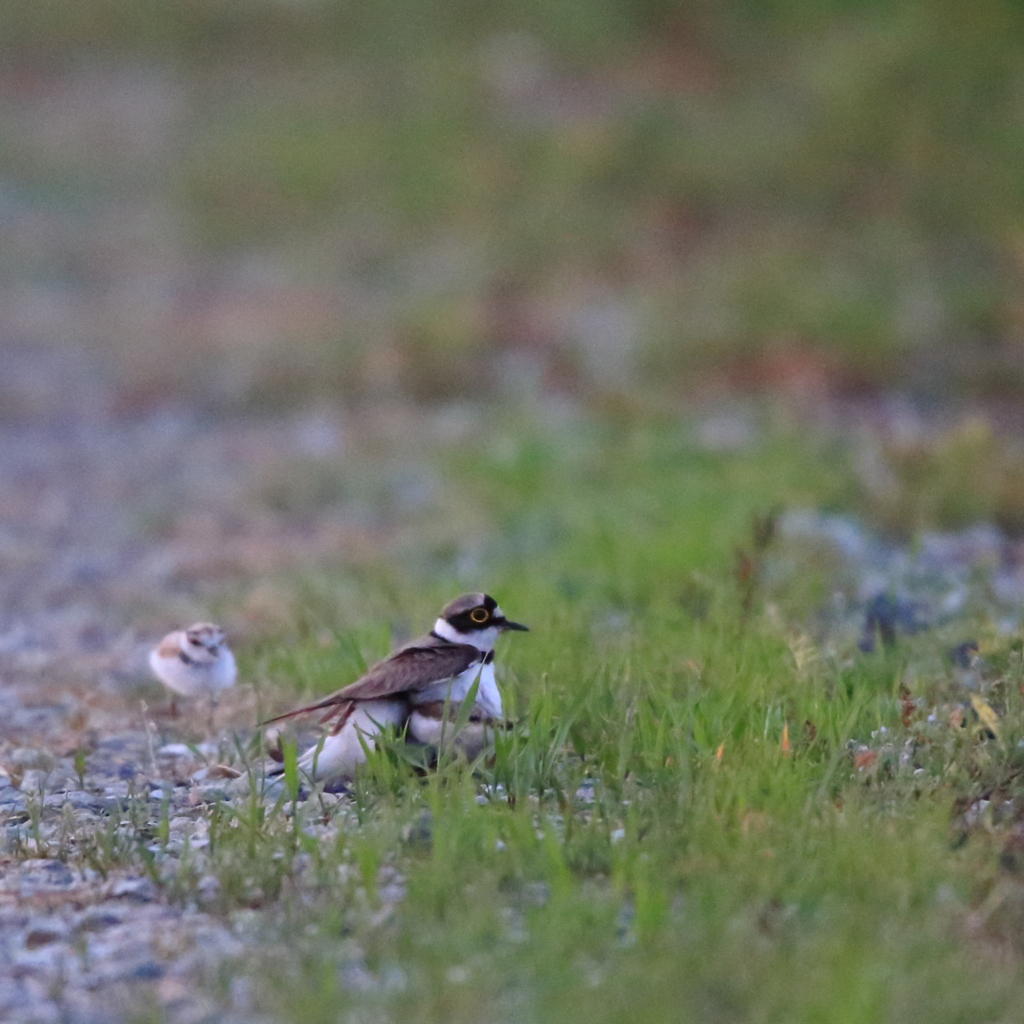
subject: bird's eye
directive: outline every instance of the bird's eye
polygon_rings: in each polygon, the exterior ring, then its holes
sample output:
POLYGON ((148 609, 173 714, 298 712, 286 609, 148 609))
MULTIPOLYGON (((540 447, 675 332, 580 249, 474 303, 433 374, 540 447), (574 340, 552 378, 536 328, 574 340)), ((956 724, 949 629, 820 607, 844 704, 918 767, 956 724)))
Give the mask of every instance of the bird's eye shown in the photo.
POLYGON ((489 611, 485 608, 474 608, 470 613, 470 617, 473 622, 479 624, 486 622, 489 617, 489 611))

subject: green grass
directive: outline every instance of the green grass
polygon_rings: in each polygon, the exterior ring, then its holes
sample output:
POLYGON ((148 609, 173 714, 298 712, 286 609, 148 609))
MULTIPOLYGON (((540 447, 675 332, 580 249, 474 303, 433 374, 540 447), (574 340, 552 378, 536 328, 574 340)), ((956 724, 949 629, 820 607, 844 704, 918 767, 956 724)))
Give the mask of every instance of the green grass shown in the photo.
MULTIPOLYGON (((479 552, 473 583, 487 586, 532 632, 503 639, 500 652, 504 693, 522 725, 497 740, 494 756, 471 767, 453 760, 421 779, 393 749, 375 754, 349 800, 285 793, 275 805, 251 798, 216 806, 207 816, 210 846, 186 858, 165 893, 225 915, 256 907, 264 940, 224 975, 251 979, 255 1007, 279 1021, 566 1022, 966 1022, 1015 1020, 1024 989, 1021 961, 1024 892, 1007 855, 1018 803, 1024 716, 1020 647, 1001 640, 985 695, 999 716, 999 737, 988 737, 975 717, 950 725, 950 714, 963 703, 931 633, 913 637, 891 654, 867 656, 817 647, 802 629, 805 593, 772 592, 734 578, 737 546, 758 557, 750 516, 777 505, 840 501, 847 472, 840 447, 775 430, 745 453, 708 455, 677 424, 579 425, 556 433, 498 423, 469 455, 447 460, 446 483, 460 499, 448 512, 450 534, 479 552), (970 824, 956 815, 979 796, 992 799, 988 815, 970 824), (865 769, 853 766, 854 749, 877 755, 865 769), (919 701, 906 724, 904 693, 919 701)), ((326 573, 296 588, 303 614, 287 639, 267 637, 246 655, 269 701, 328 690, 388 648, 388 621, 428 622, 442 599, 470 582, 437 572, 439 553, 418 563, 400 550, 358 582, 326 573), (338 632, 336 617, 343 608, 352 631, 338 632)), ((134 856, 111 841, 111 856, 134 856)))

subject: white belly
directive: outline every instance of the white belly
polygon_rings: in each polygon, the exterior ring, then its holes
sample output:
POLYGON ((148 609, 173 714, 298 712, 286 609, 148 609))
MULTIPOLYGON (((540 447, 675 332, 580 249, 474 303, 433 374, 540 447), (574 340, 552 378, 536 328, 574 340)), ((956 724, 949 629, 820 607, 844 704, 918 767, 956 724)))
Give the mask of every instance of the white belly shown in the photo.
POLYGON ((214 667, 212 673, 211 687, 215 692, 228 688, 234 684, 237 673, 236 661, 231 651, 225 648, 221 648, 220 657, 214 667))
POLYGON ((373 737, 387 726, 401 727, 406 720, 407 706, 403 700, 376 700, 358 704, 339 733, 332 735, 308 750, 299 759, 298 768, 315 781, 327 781, 352 778, 357 767, 366 762, 366 750, 373 750, 375 746, 373 737))
POLYGON ((503 713, 501 697, 495 679, 494 666, 493 662, 483 666, 480 676, 480 683, 475 704, 484 710, 488 717, 503 720, 503 713))
POLYGON ((220 656, 217 660, 206 664, 187 664, 177 657, 162 657, 155 651, 150 653, 149 662, 154 674, 166 685, 177 693, 190 697, 215 694, 233 685, 236 675, 236 663, 230 650, 222 649, 220 656))
POLYGON ((434 684, 411 696, 413 704, 427 704, 446 700, 455 705, 462 701, 479 678, 475 704, 489 717, 503 718, 501 698, 496 683, 493 663, 485 664, 477 663, 452 679, 434 684))

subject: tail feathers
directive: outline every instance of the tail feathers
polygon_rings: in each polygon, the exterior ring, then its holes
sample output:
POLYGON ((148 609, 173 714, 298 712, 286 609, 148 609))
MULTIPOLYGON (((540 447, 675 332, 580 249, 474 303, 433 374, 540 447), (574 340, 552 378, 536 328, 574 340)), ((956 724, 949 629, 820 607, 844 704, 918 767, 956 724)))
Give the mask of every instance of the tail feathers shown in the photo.
POLYGON ((320 718, 321 723, 325 723, 339 713, 337 709, 342 709, 341 720, 345 720, 351 712, 352 702, 347 700, 340 700, 336 697, 330 697, 321 701, 292 710, 266 720, 260 723, 261 727, 327 708, 327 713, 320 718), (345 709, 345 705, 349 705, 349 709, 345 709))

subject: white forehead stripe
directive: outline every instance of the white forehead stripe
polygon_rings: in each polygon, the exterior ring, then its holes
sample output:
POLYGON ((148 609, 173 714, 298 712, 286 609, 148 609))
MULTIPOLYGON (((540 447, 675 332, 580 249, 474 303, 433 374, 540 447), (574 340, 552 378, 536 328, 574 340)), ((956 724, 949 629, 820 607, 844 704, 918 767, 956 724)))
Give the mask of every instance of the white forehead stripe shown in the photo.
POLYGON ((500 607, 496 606, 492 615, 496 618, 504 618, 505 616, 500 607))

